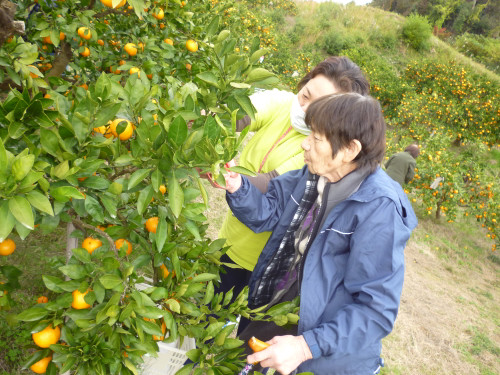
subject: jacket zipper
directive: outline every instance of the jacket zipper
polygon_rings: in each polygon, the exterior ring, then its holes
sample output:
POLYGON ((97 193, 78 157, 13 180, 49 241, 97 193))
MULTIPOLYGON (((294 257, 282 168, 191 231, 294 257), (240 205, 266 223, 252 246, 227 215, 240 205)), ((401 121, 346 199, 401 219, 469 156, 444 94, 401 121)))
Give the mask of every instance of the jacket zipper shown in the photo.
POLYGON ((303 270, 306 257, 309 250, 316 235, 320 228, 319 228, 322 220, 320 220, 323 216, 326 209, 326 201, 328 197, 328 193, 331 185, 327 183, 324 190, 320 209, 315 226, 311 235, 310 240, 302 256, 298 266, 298 295, 301 296, 301 283, 303 275, 303 270))

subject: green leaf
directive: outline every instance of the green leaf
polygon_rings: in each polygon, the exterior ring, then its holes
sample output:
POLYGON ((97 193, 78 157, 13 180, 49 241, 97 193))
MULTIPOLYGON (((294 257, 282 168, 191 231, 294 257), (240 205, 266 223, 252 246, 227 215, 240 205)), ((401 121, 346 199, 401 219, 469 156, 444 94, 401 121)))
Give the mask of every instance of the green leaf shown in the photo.
POLYGON ((1 220, 0 229, 0 242, 3 242, 8 236, 10 234, 16 223, 16 219, 14 217, 10 212, 9 207, 9 202, 4 200, 0 206, 0 216, 1 220))
POLYGON ((218 278, 218 276, 214 274, 207 273, 203 273, 193 277, 192 282, 205 282, 210 280, 214 280, 218 278))
POLYGON ((201 236, 200 235, 198 226, 192 221, 191 220, 187 220, 185 224, 185 226, 188 230, 195 238, 197 240, 201 240, 201 236))
POLYGON ((244 89, 251 88, 251 85, 246 83, 236 82, 230 82, 230 86, 240 89, 244 89))
POLYGON ((249 83, 262 81, 266 79, 271 77, 275 77, 275 75, 267 70, 263 68, 254 68, 248 75, 245 81, 249 83))
POLYGON ((45 195, 40 192, 36 190, 33 190, 26 194, 26 196, 31 205, 37 209, 48 214, 54 217, 54 213, 51 205, 49 200, 45 195))
POLYGON ((0 138, 0 179, 7 171, 8 163, 7 152, 5 148, 4 144, 1 137, 0 138))
POLYGON ((59 141, 58 137, 55 135, 54 131, 43 128, 41 128, 40 131, 40 140, 43 150, 44 150, 51 155, 57 157, 60 152, 59 141))
POLYGON ((206 29, 206 34, 208 38, 216 33, 219 27, 220 19, 220 15, 219 17, 218 15, 214 17, 206 29))
POLYGON ((9 200, 9 209, 10 211, 17 221, 30 230, 34 230, 34 218, 31 206, 27 199, 21 196, 16 196, 9 200))
POLYGON ((245 175, 247 175, 253 177, 257 176, 257 174, 253 171, 241 166, 234 166, 229 168, 230 171, 245 175))
POLYGON ((258 61, 262 56, 266 55, 269 51, 266 49, 261 49, 254 52, 249 59, 250 64, 252 64, 258 61))
POLYGON ((14 162, 12 166, 12 170, 11 171, 16 181, 21 181, 28 173, 32 169, 35 159, 35 155, 31 154, 17 158, 14 162))
POLYGON ((110 120, 114 119, 121 107, 121 103, 114 103, 107 105, 100 107, 100 108, 97 114, 93 127, 99 127, 107 124, 110 120))
POLYGON ((104 288, 108 289, 112 289, 121 284, 123 281, 119 276, 111 274, 107 275, 103 275, 99 280, 104 287, 104 288))
POLYGON ((58 293, 62 292, 64 290, 59 285, 63 284, 63 280, 60 279, 54 276, 50 276, 42 275, 42 278, 45 285, 48 289, 58 293))
POLYGON ((142 215, 145 211, 149 205, 153 196, 153 185, 149 185, 141 191, 138 198, 137 205, 137 210, 140 215, 142 215))
POLYGON ((197 74, 197 77, 201 80, 217 88, 221 88, 220 87, 217 77, 213 73, 209 71, 207 71, 197 74))
POLYGON ((98 222, 104 222, 104 213, 103 209, 97 200, 93 197, 89 195, 85 198, 85 204, 84 202, 85 210, 98 222))
POLYGON ((236 95, 235 98, 239 105, 240 105, 247 115, 249 115, 252 120, 255 121, 255 113, 254 108, 248 96, 246 96, 236 95))
POLYGON ((48 315, 50 311, 49 311, 44 308, 38 306, 34 306, 22 312, 16 316, 17 319, 23 321, 36 321, 41 319, 48 315))
POLYGON ((66 202, 70 200, 70 198, 79 199, 85 199, 84 195, 77 189, 75 187, 69 186, 61 186, 63 187, 59 187, 52 189, 50 195, 55 199, 60 202, 66 202))
POLYGON ((80 279, 86 276, 87 276, 87 272, 84 266, 75 264, 71 264, 59 267, 59 270, 65 275, 74 280, 76 279, 80 279))
POLYGON ((227 338, 224 343, 223 348, 226 349, 232 349, 236 348, 240 346, 245 342, 239 339, 227 338))
POLYGON ((101 177, 95 176, 91 176, 82 181, 81 184, 82 186, 98 190, 103 190, 108 189, 110 185, 109 181, 101 177))
POLYGON ((184 194, 182 189, 173 172, 168 181, 168 192, 170 207, 173 213, 176 218, 180 215, 184 202, 184 194))
POLYGON ((110 215, 112 218, 116 218, 117 214, 117 206, 118 202, 114 199, 106 195, 100 195, 99 197, 101 201, 101 202, 106 210, 110 215))
POLYGON ((186 351, 186 356, 193 362, 198 362, 199 359, 202 352, 202 350, 200 349, 192 349, 187 352, 186 351))
POLYGON ((152 169, 139 169, 132 174, 128 182, 128 189, 130 190, 144 180, 149 174, 151 170, 152 169))
POLYGON ((51 174, 59 179, 65 179, 70 169, 69 168, 69 163, 66 159, 65 161, 61 163, 56 166, 51 168, 51 174))
POLYGON ((84 263, 88 263, 91 261, 91 257, 89 252, 86 250, 82 248, 75 248, 71 250, 76 259, 84 263))
POLYGON ((188 130, 187 125, 185 121, 181 116, 177 116, 172 122, 168 130, 168 139, 176 145, 181 146, 186 139, 188 134, 188 130))
POLYGON ((155 240, 157 247, 158 251, 161 252, 165 243, 167 239, 168 232, 167 223, 165 219, 160 219, 159 222, 157 229, 155 240))

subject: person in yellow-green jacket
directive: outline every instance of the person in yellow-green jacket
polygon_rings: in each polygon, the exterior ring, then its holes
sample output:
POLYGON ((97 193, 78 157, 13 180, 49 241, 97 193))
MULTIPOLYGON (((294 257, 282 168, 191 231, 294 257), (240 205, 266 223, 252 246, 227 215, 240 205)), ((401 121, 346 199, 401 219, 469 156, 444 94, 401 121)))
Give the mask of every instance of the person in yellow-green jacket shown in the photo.
MULTIPOLYGON (((319 98, 329 94, 354 92, 364 95, 369 94, 369 83, 358 66, 347 57, 329 57, 312 69, 298 84, 298 94, 275 89, 255 93, 250 98, 256 110, 255 121, 250 121, 248 116, 238 122, 239 132, 248 125, 254 134, 242 151, 238 164, 253 171, 258 175, 248 180, 263 192, 267 192, 267 184, 273 178, 291 170, 300 169, 304 164, 303 150, 300 144, 310 132, 304 121, 305 113, 310 103, 319 98)), ((221 281, 216 292, 226 292, 233 288, 234 297, 247 285, 252 271, 271 233, 267 232, 256 234, 228 212, 220 230, 219 238, 226 238, 226 245, 231 247, 221 259, 223 263, 236 264, 237 268, 225 266, 221 275, 221 281)), ((238 332, 242 331, 249 322, 242 317, 239 326, 238 332)))

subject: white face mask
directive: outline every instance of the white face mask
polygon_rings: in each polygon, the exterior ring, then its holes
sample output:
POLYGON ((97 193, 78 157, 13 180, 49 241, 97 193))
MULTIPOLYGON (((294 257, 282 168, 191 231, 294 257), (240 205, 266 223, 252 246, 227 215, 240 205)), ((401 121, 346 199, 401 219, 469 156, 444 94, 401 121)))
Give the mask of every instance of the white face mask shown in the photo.
POLYGON ((305 112, 302 110, 297 95, 293 100, 291 109, 290 114, 291 124, 294 129, 298 132, 306 136, 310 134, 311 132, 310 128, 308 128, 304 121, 305 117, 305 112))

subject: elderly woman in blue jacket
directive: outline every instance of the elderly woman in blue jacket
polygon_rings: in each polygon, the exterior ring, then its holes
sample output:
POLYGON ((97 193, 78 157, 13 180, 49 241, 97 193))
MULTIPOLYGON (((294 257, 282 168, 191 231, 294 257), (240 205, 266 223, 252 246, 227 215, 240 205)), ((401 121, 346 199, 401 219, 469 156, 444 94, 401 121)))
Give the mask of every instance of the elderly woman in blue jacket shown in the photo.
POLYGON ((272 231, 272 235, 266 245, 253 272, 249 286, 249 306, 272 305, 300 297, 300 318, 298 326, 290 330, 275 326, 270 328, 269 322, 252 322, 239 337, 257 336, 271 344, 267 349, 247 356, 248 363, 260 362, 261 366, 274 368, 281 374, 307 371, 319 375, 370 375, 378 372, 381 361, 381 339, 390 333, 397 315, 404 278, 404 249, 417 220, 410 204, 400 186, 380 168, 385 148, 385 124, 379 103, 371 97, 349 93, 327 96, 312 103, 307 111, 305 121, 313 132, 302 142, 306 167, 290 172, 271 180, 267 193, 263 194, 244 177, 233 172, 226 175, 226 197, 233 214, 255 232, 272 231))

